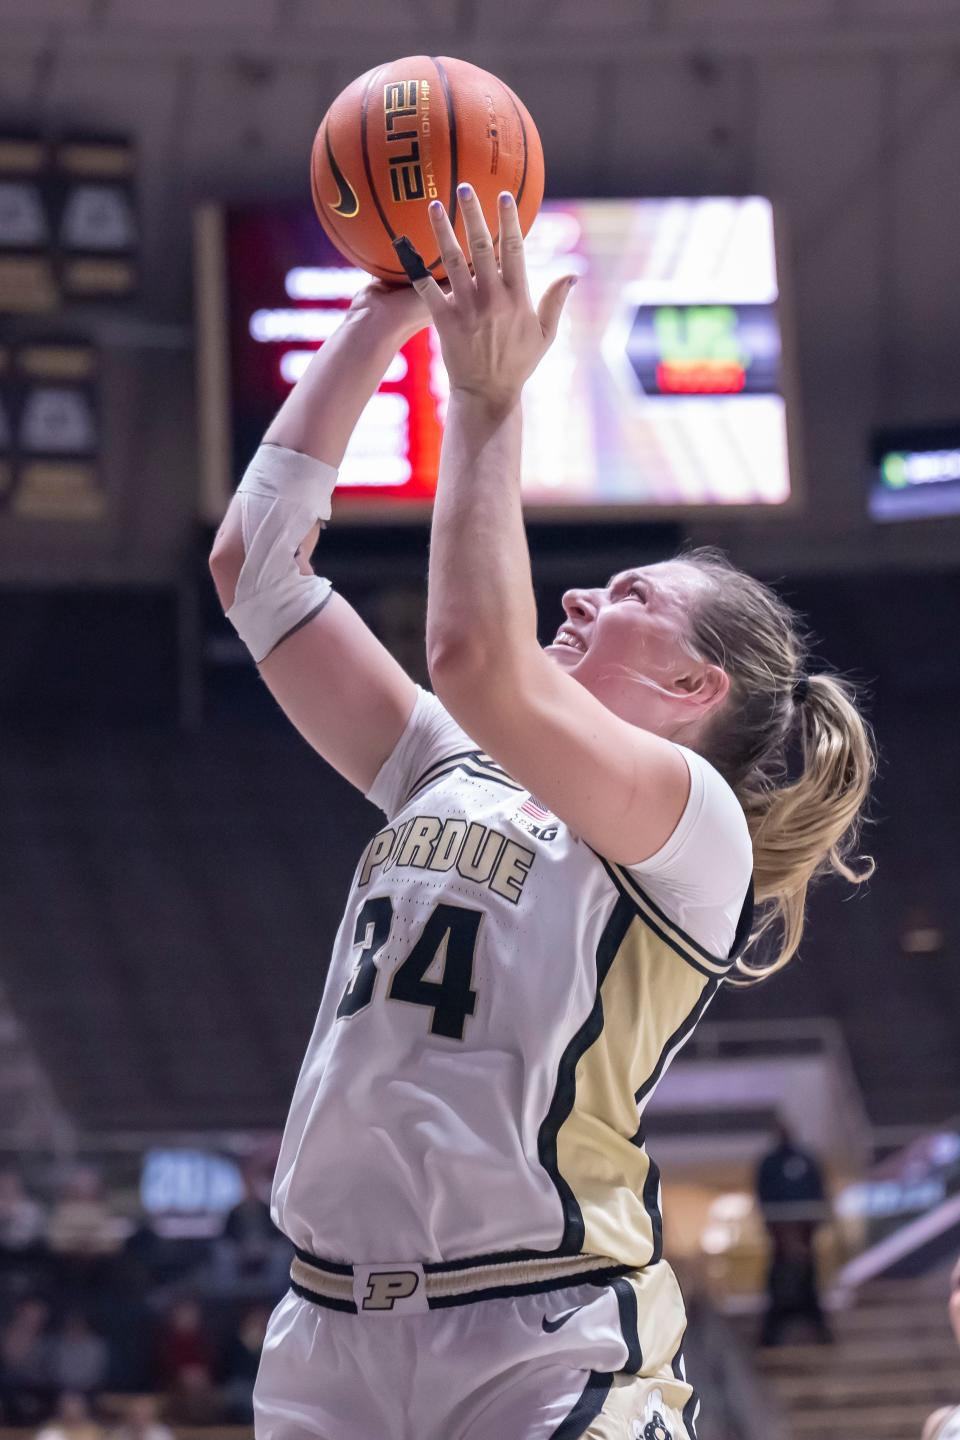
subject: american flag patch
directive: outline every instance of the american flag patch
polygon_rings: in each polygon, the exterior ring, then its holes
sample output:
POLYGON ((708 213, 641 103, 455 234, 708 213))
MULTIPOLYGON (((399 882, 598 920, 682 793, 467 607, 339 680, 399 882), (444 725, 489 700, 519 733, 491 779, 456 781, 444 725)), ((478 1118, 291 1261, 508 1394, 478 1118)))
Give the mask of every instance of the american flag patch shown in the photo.
POLYGON ((538 801, 532 794, 519 808, 519 812, 530 816, 539 821, 545 820, 551 816, 551 812, 538 801))

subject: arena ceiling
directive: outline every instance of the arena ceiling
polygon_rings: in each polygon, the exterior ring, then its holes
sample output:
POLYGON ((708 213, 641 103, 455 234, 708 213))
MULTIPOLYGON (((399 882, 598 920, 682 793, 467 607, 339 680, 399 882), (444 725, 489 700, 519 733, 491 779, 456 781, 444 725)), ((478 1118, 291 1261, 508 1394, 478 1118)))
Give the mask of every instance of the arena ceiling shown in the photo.
POLYGON ((796 468, 806 507, 800 516, 698 525, 694 539, 725 544, 745 563, 768 569, 957 563, 960 521, 878 528, 865 518, 866 439, 873 427, 957 420, 956 343, 960 320, 954 236, 960 231, 960 192, 954 171, 960 143, 960 0, 351 0, 0 0, 0 119, 56 132, 69 127, 131 135, 138 150, 144 284, 140 306, 124 319, 91 321, 108 354, 112 484, 129 487, 115 522, 77 549, 55 536, 42 555, 0 534, 0 561, 11 580, 45 575, 55 550, 59 576, 164 578, 178 560, 198 480, 193 421, 191 217, 197 200, 274 199, 303 195, 310 143, 329 101, 357 74, 388 57, 425 51, 456 55, 495 70, 524 98, 545 140, 549 192, 558 195, 765 194, 783 217, 784 279, 795 317, 802 447, 796 468))
POLYGON ((51 45, 60 37, 118 48, 146 33, 160 46, 194 41, 201 33, 210 45, 251 42, 260 55, 281 56, 322 38, 326 58, 353 54, 373 39, 382 53, 401 53, 412 38, 436 51, 465 41, 499 54, 506 44, 517 58, 548 58, 567 54, 575 39, 577 60, 610 56, 610 41, 616 41, 618 58, 692 45, 785 50, 799 45, 821 51, 843 47, 932 47, 960 40, 960 4, 955 0, 358 0, 347 6, 336 0, 162 0, 2 0, 0 22, 5 26, 46 27, 51 45))

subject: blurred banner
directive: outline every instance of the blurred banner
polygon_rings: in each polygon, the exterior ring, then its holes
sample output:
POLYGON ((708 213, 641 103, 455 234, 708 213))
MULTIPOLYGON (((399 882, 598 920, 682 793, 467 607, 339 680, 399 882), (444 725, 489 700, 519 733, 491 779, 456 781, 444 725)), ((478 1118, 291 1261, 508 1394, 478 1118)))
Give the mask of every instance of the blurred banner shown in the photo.
POLYGON ((103 516, 106 502, 99 473, 100 441, 97 352, 91 344, 76 340, 52 341, 43 340, 0 348, 0 504, 14 516, 44 520, 92 520, 103 516))
POLYGON ((78 136, 51 142, 39 135, 0 134, 0 313, 23 314, 55 312, 69 299, 95 300, 125 298, 135 291, 138 281, 138 231, 135 196, 135 150, 129 139, 78 136))

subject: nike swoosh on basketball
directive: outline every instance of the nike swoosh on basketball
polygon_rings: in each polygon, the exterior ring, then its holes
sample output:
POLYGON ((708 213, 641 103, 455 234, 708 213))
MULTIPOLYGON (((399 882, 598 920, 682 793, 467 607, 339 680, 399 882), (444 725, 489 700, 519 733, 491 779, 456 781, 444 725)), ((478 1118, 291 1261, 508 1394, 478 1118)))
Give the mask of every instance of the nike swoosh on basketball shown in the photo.
POLYGON ((552 1321, 544 1316, 542 1322, 542 1327, 545 1332, 551 1333, 557 1330, 567 1322, 574 1315, 585 1307, 581 1305, 558 1317, 552 1321))
POLYGON ((325 136, 327 157, 333 178, 338 187, 339 195, 337 203, 331 207, 335 213, 345 218, 354 218, 359 212, 359 202, 356 193, 344 175, 336 161, 330 145, 329 136, 325 136))

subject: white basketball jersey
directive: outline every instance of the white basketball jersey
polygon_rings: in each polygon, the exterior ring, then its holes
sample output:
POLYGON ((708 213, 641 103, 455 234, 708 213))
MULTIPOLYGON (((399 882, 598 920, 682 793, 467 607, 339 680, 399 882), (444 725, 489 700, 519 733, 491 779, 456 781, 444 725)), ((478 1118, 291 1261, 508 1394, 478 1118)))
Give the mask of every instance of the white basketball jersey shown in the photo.
MULTIPOLYGON (((750 844, 742 811, 723 781, 710 770, 718 802, 705 807, 703 784, 695 785, 678 833, 694 821, 710 829, 724 890, 703 909, 701 931, 727 933, 714 954, 679 927, 654 887, 662 854, 650 862, 651 876, 605 861, 472 744, 435 698, 421 690, 410 723, 369 793, 388 818, 360 858, 335 944, 321 1007, 292 1101, 274 1184, 273 1219, 294 1244, 319 1257, 359 1264, 398 1260, 439 1261, 506 1252, 593 1253, 641 1267, 660 1259, 659 1175, 644 1142, 643 1112, 661 1076, 710 1003, 749 929, 750 844)), ((684 883, 670 891, 673 917, 683 909, 684 883)))
POLYGON ((960 1440, 960 1405, 949 1411, 943 1418, 932 1440, 960 1440))

